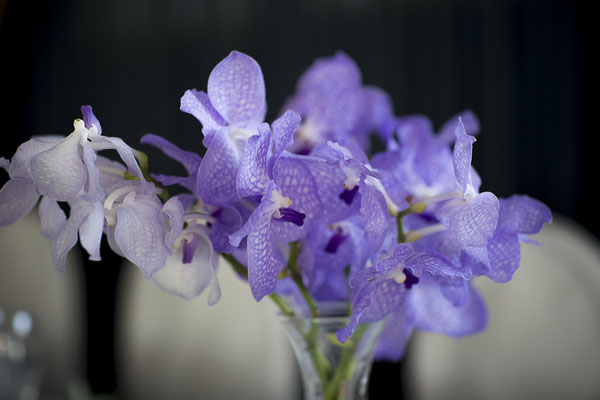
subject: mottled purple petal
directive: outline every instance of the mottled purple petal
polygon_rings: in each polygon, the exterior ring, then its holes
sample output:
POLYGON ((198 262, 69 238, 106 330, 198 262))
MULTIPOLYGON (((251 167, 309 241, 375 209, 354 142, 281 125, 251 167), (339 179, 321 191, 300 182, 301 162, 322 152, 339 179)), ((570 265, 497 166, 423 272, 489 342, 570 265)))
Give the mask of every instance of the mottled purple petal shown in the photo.
POLYGON ((423 276, 421 282, 409 291, 409 298, 406 306, 412 308, 415 326, 419 330, 444 334, 453 337, 460 337, 478 332, 485 328, 487 321, 487 313, 484 302, 480 296, 474 288, 470 288, 468 301, 460 307, 456 307, 443 295, 439 285, 433 277, 423 276))
POLYGON ((55 236, 67 219, 65 214, 56 201, 45 196, 42 196, 38 209, 41 225, 41 232, 44 237, 48 238, 52 238, 55 236))
POLYGON ((456 178, 463 191, 463 197, 467 189, 468 185, 470 182, 470 173, 472 154, 472 146, 476 139, 465 132, 465 128, 460 118, 455 129, 456 142, 454 148, 453 154, 454 164, 454 170, 456 178))
POLYGON ((497 199, 491 192, 485 192, 478 195, 470 202, 466 202, 463 200, 454 200, 447 203, 435 214, 447 228, 448 234, 462 247, 468 246, 479 247, 486 246, 487 242, 493 235, 497 225, 499 204, 497 199))
POLYGON ((81 144, 81 135, 76 131, 48 150, 42 152, 35 156, 31 160, 31 172, 34 184, 40 193, 60 201, 66 201, 77 195, 83 190, 87 177, 86 167, 83 162, 79 151, 81 144))
POLYGON ((391 314, 387 320, 383 329, 379 336, 376 346, 374 356, 375 360, 382 361, 397 362, 403 357, 408 341, 413 333, 413 325, 411 319, 410 314, 406 308, 401 308, 400 310, 391 314))
POLYGON ((273 149, 268 168, 270 174, 272 174, 272 169, 275 163, 286 149, 293 145, 293 138, 294 134, 298 128, 301 119, 299 114, 291 110, 288 110, 280 117, 272 123, 272 131, 273 149))
POLYGON ((469 268, 461 265, 456 266, 449 261, 443 254, 432 252, 419 252, 406 259, 404 263, 407 266, 419 277, 426 273, 433 275, 443 275, 444 277, 470 279, 471 277, 471 272, 469 268))
POLYGON ((116 227, 115 225, 114 237, 125 257, 138 266, 147 279, 164 266, 167 256, 167 249, 164 244, 164 231, 158 214, 159 210, 141 202, 133 201, 119 206, 116 227))
POLYGON ((353 310, 348 325, 336 332, 336 337, 341 343, 345 343, 354 332, 363 314, 372 304, 372 296, 375 291, 375 285, 366 285, 359 293, 353 304, 353 310))
POLYGON ((501 231, 496 231, 493 238, 488 242, 487 249, 488 253, 490 270, 478 270, 475 268, 473 272, 478 275, 486 275, 495 282, 500 283, 504 283, 510 281, 514 273, 518 269, 520 262, 520 244, 518 236, 514 234, 508 234, 501 231))
POLYGON ((10 161, 7 159, 3 157, 0 157, 0 168, 5 170, 8 173, 10 169, 10 161))
POLYGON ((231 138, 229 132, 229 128, 225 128, 217 132, 211 142, 203 159, 198 172, 197 189, 198 194, 205 203, 212 204, 227 203, 238 198, 236 187, 236 178, 241 156, 235 143, 231 138))
POLYGON ((239 230, 242 225, 242 215, 236 208, 230 205, 222 205, 218 216, 212 225, 210 231, 210 239, 213 245, 214 251, 225 253, 230 253, 233 251, 233 247, 230 242, 229 235, 239 230))
POLYGON ((269 174, 267 170, 267 154, 270 146, 271 136, 271 132, 268 124, 264 123, 258 126, 259 135, 251 136, 248 140, 241 159, 236 179, 237 192, 240 197, 247 197, 255 195, 262 195, 266 190, 269 180, 269 174))
POLYGON ((326 93, 336 94, 349 89, 360 88, 362 77, 359 69, 355 62, 347 55, 342 52, 336 52, 335 56, 317 59, 313 63, 302 76, 298 82, 297 93, 311 92, 326 93))
POLYGON ((0 190, 0 226, 6 226, 11 225, 15 222, 22 216, 28 213, 35 205, 39 197, 39 193, 37 193, 32 183, 22 179, 10 179, 0 190))
POLYGON ((550 223, 552 220, 552 215, 550 209, 544 204, 537 200, 527 196, 521 195, 514 195, 506 199, 500 199, 500 205, 498 221, 498 228, 507 233, 522 234, 534 234, 539 232, 545 223, 550 223))
POLYGON ((185 92, 180 102, 180 110, 192 115, 200 121, 206 133, 211 130, 217 130, 226 125, 226 122, 223 118, 212 105, 208 96, 205 92, 193 89, 185 92))
POLYGON ((461 119, 466 133, 471 136, 475 136, 479 133, 480 129, 479 121, 475 114, 470 110, 466 110, 449 119, 441 128, 437 136, 436 140, 443 143, 452 143, 456 138, 455 131, 460 122, 461 119))
POLYGON ((234 50, 212 70, 208 82, 208 96, 212 105, 226 121, 232 124, 237 124, 252 120, 265 111, 265 87, 262 72, 257 62, 247 55, 234 50))

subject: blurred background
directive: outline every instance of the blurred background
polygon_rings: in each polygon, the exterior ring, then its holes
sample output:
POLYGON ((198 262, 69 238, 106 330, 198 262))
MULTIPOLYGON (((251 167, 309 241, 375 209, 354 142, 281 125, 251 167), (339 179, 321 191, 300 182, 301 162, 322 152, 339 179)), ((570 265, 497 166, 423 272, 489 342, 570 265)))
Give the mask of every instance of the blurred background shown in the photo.
MULTIPOLYGON (((253 56, 262 67, 267 89, 268 122, 275 118, 286 98, 294 92, 297 77, 316 59, 343 49, 361 67, 364 83, 384 88, 391 96, 397 116, 417 113, 429 116, 436 127, 460 111, 471 108, 480 119, 482 130, 474 149, 473 164, 483 179, 483 188, 503 197, 515 193, 526 193, 545 202, 569 228, 554 235, 568 235, 555 246, 579 243, 594 249, 600 231, 593 193, 598 179, 595 140, 591 133, 594 67, 590 56, 595 52, 591 9, 582 1, 450 0, 307 0, 290 2, 278 0, 74 0, 38 1, 0 0, 1 156, 10 158, 20 143, 37 134, 68 134, 82 104, 92 105, 106 135, 119 137, 149 153, 152 171, 179 174, 181 167, 152 149, 136 143, 147 132, 165 136, 184 149, 202 152, 200 124, 192 117, 179 111, 179 98, 189 88, 205 89, 210 70, 234 48, 253 56)), ((39 236, 35 220, 20 222, 22 231, 0 230, 0 306, 7 315, 23 306, 36 310, 41 332, 58 340, 50 352, 64 373, 45 374, 43 392, 56 398, 93 393, 118 394, 127 399, 150 395, 130 384, 132 380, 155 382, 157 376, 167 376, 187 394, 179 372, 154 365, 163 374, 134 372, 180 353, 165 351, 165 339, 147 334, 152 329, 177 333, 188 320, 190 340, 204 341, 208 332, 200 317, 222 313, 218 308, 207 312, 203 297, 190 304, 166 298, 149 282, 138 284, 139 274, 105 249, 102 264, 86 262, 75 249, 67 277, 54 276, 48 245, 39 236), (39 268, 52 287, 30 283, 39 268), (42 328, 52 324, 51 312, 55 312, 62 328, 42 328), (25 253, 39 258, 19 264, 9 253, 22 260, 25 253), (38 243, 18 250, 18 243, 38 243), (67 385, 64 377, 72 377, 76 383, 67 385)), ((392 389, 400 396, 410 394, 400 376, 409 376, 406 363, 378 363, 373 367, 372 398, 392 389)), ((282 386, 298 384, 295 370, 267 369, 264 374, 279 373, 282 386)), ((264 326, 271 326, 269 304, 253 309, 264 326)), ((287 345, 275 335, 271 351, 292 357, 287 345)), ((250 307, 251 298, 245 293, 230 308, 250 307)), ((163 364, 188 370, 197 364, 163 364)), ((587 265, 600 264, 595 256, 580 262, 587 265)), ((222 322, 205 317, 214 330, 222 322)), ((236 328, 264 335, 257 327, 236 328)), ((258 385, 255 398, 267 398, 258 385)), ((241 342, 253 346, 251 333, 241 342)), ((148 390, 157 398, 164 398, 157 390, 148 390)), ((258 352, 253 356, 269 358, 269 354, 258 352)), ((232 348, 220 351, 231 358, 232 348)), ((0 172, 1 185, 8 175, 0 172)), ((231 277, 232 292, 238 283, 231 277)))

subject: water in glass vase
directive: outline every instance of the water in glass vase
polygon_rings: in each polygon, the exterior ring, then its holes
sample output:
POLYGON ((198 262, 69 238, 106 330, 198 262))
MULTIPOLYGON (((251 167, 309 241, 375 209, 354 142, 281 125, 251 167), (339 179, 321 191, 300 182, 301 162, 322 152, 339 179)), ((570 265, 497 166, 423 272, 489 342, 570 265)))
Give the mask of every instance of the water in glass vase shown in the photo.
POLYGON ((285 328, 286 333, 294 351, 302 376, 305 400, 366 400, 368 396, 368 380, 373 358, 374 347, 383 322, 367 325, 360 325, 346 343, 340 343, 336 337, 336 332, 348 324, 349 317, 333 313, 316 318, 295 316, 280 316, 280 320, 285 328))

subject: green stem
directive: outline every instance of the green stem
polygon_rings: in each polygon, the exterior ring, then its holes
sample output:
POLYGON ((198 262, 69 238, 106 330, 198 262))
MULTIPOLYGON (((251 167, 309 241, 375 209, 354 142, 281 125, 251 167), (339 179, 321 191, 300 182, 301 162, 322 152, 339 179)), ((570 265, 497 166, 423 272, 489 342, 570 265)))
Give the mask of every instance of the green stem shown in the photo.
POLYGON ((308 307, 309 307, 310 313, 313 318, 316 318, 320 316, 320 311, 317 303, 306 287, 303 282, 301 273, 297 266, 297 260, 300 250, 300 244, 296 242, 290 242, 290 252, 288 260, 287 269, 290 271, 292 279, 298 288, 303 298, 306 302, 308 307))
POLYGON ((360 324, 357 328, 351 338, 352 342, 352 346, 345 347, 342 353, 339 364, 332 377, 325 389, 324 400, 333 400, 340 399, 341 393, 341 384, 351 374, 351 370, 354 366, 353 360, 354 354, 360 342, 368 327, 366 324, 360 324))

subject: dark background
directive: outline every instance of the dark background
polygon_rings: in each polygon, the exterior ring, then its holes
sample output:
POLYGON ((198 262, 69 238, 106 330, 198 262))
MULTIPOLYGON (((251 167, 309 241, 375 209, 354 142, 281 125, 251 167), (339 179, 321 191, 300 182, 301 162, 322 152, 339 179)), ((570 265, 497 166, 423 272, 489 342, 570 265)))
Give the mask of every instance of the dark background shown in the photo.
MULTIPOLYGON (((200 125, 194 118, 179 111, 179 98, 189 88, 205 89, 210 70, 234 48, 251 55, 260 63, 266 81, 269 122, 278 114, 285 98, 294 91, 296 79, 314 58, 331 55, 340 48, 356 60, 362 71, 364 83, 384 88, 392 97, 397 115, 420 113, 430 116, 436 127, 461 110, 471 108, 480 118, 482 130, 475 146, 473 164, 483 179, 483 188, 501 196, 524 192, 547 203, 555 213, 573 218, 597 236, 599 232, 592 191, 598 183, 595 144, 591 134, 593 69, 591 65, 593 13, 579 1, 435 0, 377 1, 357 0, 309 1, 175 0, 66 0, 50 2, 0 1, 0 75, 2 81, 0 118, 2 137, 1 156, 10 158, 19 144, 35 134, 68 134, 82 104, 92 104, 106 135, 121 137, 133 147, 147 131, 164 136, 188 150, 202 151, 200 125)), ((112 292, 106 290, 117 278, 119 269, 114 267, 95 277, 88 266, 88 314, 106 319, 99 324, 110 332, 112 292)), ((110 352, 91 345, 88 376, 96 391, 113 391, 116 386, 110 352)), ((381 392, 391 384, 397 392, 399 365, 377 364, 371 390, 381 392)), ((179 172, 178 166, 147 147, 137 146, 149 153, 153 171, 179 172)))

